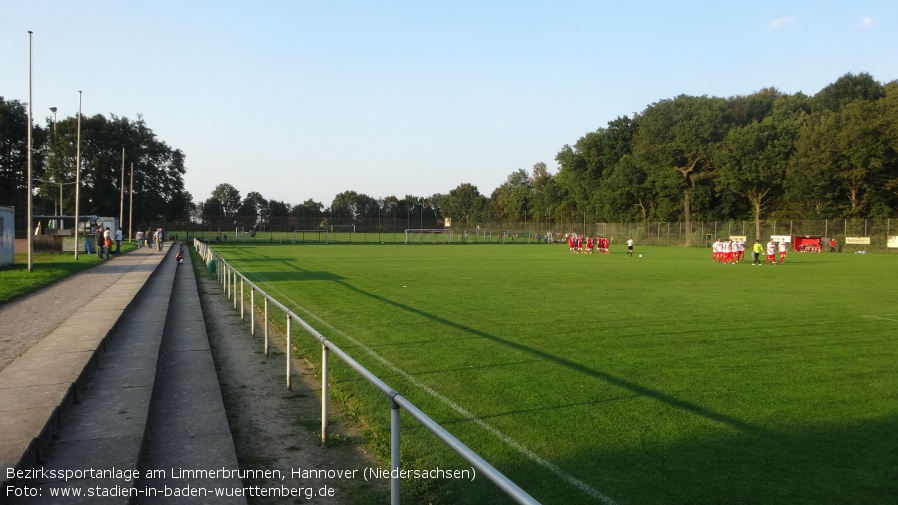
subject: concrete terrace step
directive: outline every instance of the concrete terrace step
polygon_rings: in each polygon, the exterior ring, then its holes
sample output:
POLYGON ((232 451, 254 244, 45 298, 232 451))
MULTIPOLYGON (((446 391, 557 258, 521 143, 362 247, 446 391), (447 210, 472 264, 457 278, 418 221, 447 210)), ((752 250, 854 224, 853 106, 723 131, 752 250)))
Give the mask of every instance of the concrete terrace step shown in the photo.
MULTIPOLYGON (((0 371, 0 467, 8 468, 30 467, 37 463, 49 443, 51 436, 58 428, 71 407, 78 399, 87 379, 103 353, 119 319, 160 264, 163 255, 140 252, 102 264, 82 274, 82 282, 91 282, 95 276, 116 276, 111 285, 94 298, 82 301, 81 306, 54 330, 0 371)), ((32 317, 40 317, 39 312, 43 297, 39 294, 30 300, 32 317)), ((28 321, 4 321, 5 328, 16 328, 28 321)), ((5 483, 7 476, 6 470, 2 478, 5 483)))
MULTIPOLYGON (((114 336, 85 383, 85 388, 54 435, 52 442, 40 456, 39 466, 50 471, 90 469, 104 471, 137 469, 145 438, 151 398, 157 375, 157 362, 175 276, 174 255, 169 252, 148 281, 144 289, 118 321, 113 331, 114 336)), ((92 478, 77 474, 74 479, 42 478, 30 480, 28 485, 38 488, 40 496, 17 500, 12 503, 63 503, 59 498, 52 498, 52 491, 75 489, 86 496, 92 488, 110 489, 119 486, 118 494, 130 493, 137 479, 107 478, 92 478)), ((126 495, 100 499, 95 497, 67 498, 64 503, 129 503, 130 498, 126 495)))
POLYGON ((141 504, 170 503, 172 498, 164 496, 163 489, 188 489, 197 490, 196 496, 176 498, 178 503, 191 503, 246 504, 246 499, 240 496, 222 497, 205 496, 215 488, 236 488, 242 486, 239 478, 185 478, 171 474, 178 469, 193 470, 238 469, 235 448, 226 415, 204 320, 193 267, 188 259, 178 267, 161 349, 155 390, 153 398, 145 454, 140 468, 145 478, 149 470, 162 471, 161 476, 140 479, 139 488, 156 490, 140 499, 141 504))
MULTIPOLYGON (((20 469, 37 468, 48 470, 97 470, 105 473, 100 475, 83 474, 68 480, 55 476, 15 482, 36 488, 40 497, 8 498, 10 503, 151 503, 161 487, 240 487, 240 480, 183 480, 132 478, 125 471, 168 468, 202 469, 217 468, 238 469, 236 457, 221 398, 190 261, 176 265, 173 251, 166 254, 150 254, 157 268, 141 280, 125 276, 89 305, 93 308, 103 298, 116 301, 121 310, 105 332, 115 336, 95 344, 95 339, 75 337, 80 329, 101 327, 97 318, 79 312, 70 328, 59 346, 78 341, 78 351, 67 352, 68 358, 56 357, 62 371, 53 374, 41 373, 41 366, 25 367, 16 363, 40 346, 48 346, 46 338, 2 371, 30 368, 32 376, 54 377, 49 383, 63 383, 71 378, 70 387, 26 452, 15 466, 20 469), (52 491, 77 490, 82 497, 52 498, 52 491), (119 284, 133 288, 142 283, 134 292, 112 290, 119 284), (92 490, 114 495, 100 498, 87 496, 92 490), (81 372, 67 371, 78 368, 77 361, 81 362, 81 372)), ((31 395, 33 405, 18 410, 36 410, 30 413, 37 422, 59 394, 31 395)), ((32 384, 31 388, 48 388, 43 384, 32 384)), ((195 503, 207 503, 209 499, 196 499, 195 503)), ((243 498, 228 503, 246 503, 243 498)))

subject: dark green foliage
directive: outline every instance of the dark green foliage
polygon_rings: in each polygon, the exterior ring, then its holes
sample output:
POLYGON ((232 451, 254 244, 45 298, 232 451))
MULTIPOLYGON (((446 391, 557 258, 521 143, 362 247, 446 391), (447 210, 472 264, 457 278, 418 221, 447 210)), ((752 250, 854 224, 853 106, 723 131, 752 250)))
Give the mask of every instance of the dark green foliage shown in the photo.
MULTIPOLYGON (((135 225, 168 222, 185 219, 192 204, 192 196, 184 189, 183 178, 186 170, 184 153, 160 141, 139 115, 136 121, 112 114, 108 117, 98 114, 91 117, 81 117, 80 128, 80 213, 107 216, 119 216, 123 186, 126 195, 133 185, 134 194, 141 195, 133 200, 133 217, 135 225), (135 177, 131 181, 131 165, 135 177)), ((75 215, 75 188, 78 147, 78 117, 56 118, 46 118, 47 127, 33 126, 32 180, 36 192, 34 206, 42 214, 75 215)), ((0 96, 0 203, 16 203, 18 226, 24 228, 27 175, 27 113, 25 105, 17 101, 4 101, 0 96)))

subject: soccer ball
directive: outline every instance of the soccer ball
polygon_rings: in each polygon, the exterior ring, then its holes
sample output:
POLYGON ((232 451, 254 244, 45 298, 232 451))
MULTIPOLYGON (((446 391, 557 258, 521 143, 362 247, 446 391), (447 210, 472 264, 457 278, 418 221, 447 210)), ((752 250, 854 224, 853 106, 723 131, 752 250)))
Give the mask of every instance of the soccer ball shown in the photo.
POLYGON ((638 255, 640 259, 641 258, 644 256, 641 254, 638 255))

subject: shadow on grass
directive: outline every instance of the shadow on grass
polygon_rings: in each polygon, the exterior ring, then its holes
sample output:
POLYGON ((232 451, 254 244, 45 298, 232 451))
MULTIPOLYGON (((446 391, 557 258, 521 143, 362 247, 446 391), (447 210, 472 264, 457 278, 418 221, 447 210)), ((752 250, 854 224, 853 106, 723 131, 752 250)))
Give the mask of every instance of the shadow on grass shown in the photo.
MULTIPOLYGON (((602 448, 563 454, 551 462, 594 489, 620 504, 716 503, 739 504, 793 504, 898 503, 898 415, 839 426, 814 426, 785 431, 756 426, 733 417, 571 360, 481 331, 425 311, 359 289, 331 274, 299 271, 287 273, 273 272, 262 275, 274 280, 323 279, 335 280, 342 287, 385 304, 491 341, 628 390, 635 396, 647 397, 720 424, 722 429, 672 443, 650 442, 627 451, 616 451, 602 448)), ((509 448, 491 463, 544 504, 595 503, 593 497, 509 448)), ((450 503, 512 503, 484 477, 473 482, 449 481, 436 486, 434 501, 450 503)), ((506 412, 498 415, 512 415, 516 412, 506 412)), ((460 462, 458 468, 468 467, 460 462)))
MULTIPOLYGON (((344 278, 327 271, 312 271, 304 269, 296 265, 296 258, 286 257, 282 258, 267 256, 260 254, 254 249, 251 256, 239 260, 239 265, 255 263, 261 263, 269 265, 273 263, 282 263, 288 267, 289 271, 252 271, 252 279, 254 283, 269 282, 298 281, 340 281, 344 278)), ((252 269, 238 268, 241 271, 247 271, 252 269)))
POLYGON ((653 389, 603 371, 594 369, 566 358, 549 353, 541 349, 535 348, 475 329, 439 316, 359 289, 339 280, 340 285, 359 294, 375 299, 381 302, 442 324, 492 341, 518 351, 524 352, 581 374, 602 380, 612 385, 628 390, 641 396, 648 397, 668 405, 747 433, 759 434, 764 432, 763 428, 756 427, 736 418, 678 398, 661 391, 653 389))
POLYGON ((280 272, 276 271, 268 272, 253 272, 252 279, 256 284, 263 282, 303 281, 342 281, 343 278, 330 272, 322 271, 311 271, 298 269, 290 272, 280 272))
MULTIPOLYGON (((637 451, 622 453, 582 453, 554 463, 595 490, 621 504, 694 503, 795 504, 898 503, 898 415, 846 426, 807 428, 792 432, 781 432, 750 424, 733 417, 571 360, 481 331, 340 282, 343 287, 397 308, 483 338, 628 390, 636 396, 642 396, 721 424, 729 429, 703 438, 666 446, 643 446, 637 451)), ((595 498, 547 473, 546 469, 515 454, 509 454, 506 463, 497 461, 497 467, 513 481, 540 492, 534 497, 546 504, 592 503, 595 498)), ((488 482, 480 482, 472 494, 468 484, 451 483, 446 490, 459 503, 511 503, 488 482)))
MULTIPOLYGON (((656 504, 753 504, 776 505, 809 504, 822 505, 865 504, 885 504, 898 502, 898 414, 849 426, 816 427, 788 433, 710 435, 706 438, 623 453, 580 453, 555 463, 617 503, 629 505, 656 504)), ((544 504, 593 503, 589 496, 563 483, 549 484, 545 469, 519 459, 496 464, 502 472, 544 504)), ((478 484, 449 482, 443 492, 458 496, 474 496, 479 503, 512 503, 499 490, 484 481, 478 484)))

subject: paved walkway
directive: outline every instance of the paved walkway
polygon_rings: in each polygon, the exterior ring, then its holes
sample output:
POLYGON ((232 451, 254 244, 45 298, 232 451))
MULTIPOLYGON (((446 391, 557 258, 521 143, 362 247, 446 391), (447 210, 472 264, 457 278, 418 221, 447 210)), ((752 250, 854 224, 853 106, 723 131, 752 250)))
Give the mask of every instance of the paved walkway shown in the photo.
MULTIPOLYGON (((126 274, 142 285, 162 259, 163 253, 144 248, 108 260, 87 271, 71 276, 47 288, 0 306, 0 323, 4 329, 12 327, 13 331, 4 331, 0 336, 0 371, 15 359, 63 324, 79 310, 83 317, 91 317, 86 312, 102 294, 126 274)), ((135 293, 130 293, 123 300, 129 303, 135 293)), ((117 295, 120 290, 109 294, 117 295)))
MULTIPOLYGON (((97 499, 50 499, 50 489, 91 489, 118 490, 116 496, 106 496, 100 503, 144 503, 146 496, 134 494, 139 481, 118 475, 84 473, 86 469, 109 472, 171 464, 171 468, 238 468, 212 360, 190 260, 177 266, 172 249, 165 253, 142 249, 114 258, 72 278, 0 308, 0 326, 18 329, 0 343, 3 348, 16 350, 0 364, 0 466, 3 470, 0 503, 98 503, 97 499), (56 474, 10 476, 10 469, 79 470, 82 474, 67 480, 56 474), (38 490, 38 497, 18 497, 7 493, 6 483, 38 490)), ((239 481, 181 480, 178 486, 240 486, 239 481)), ((166 480, 140 481, 143 490, 166 485, 166 480)))

